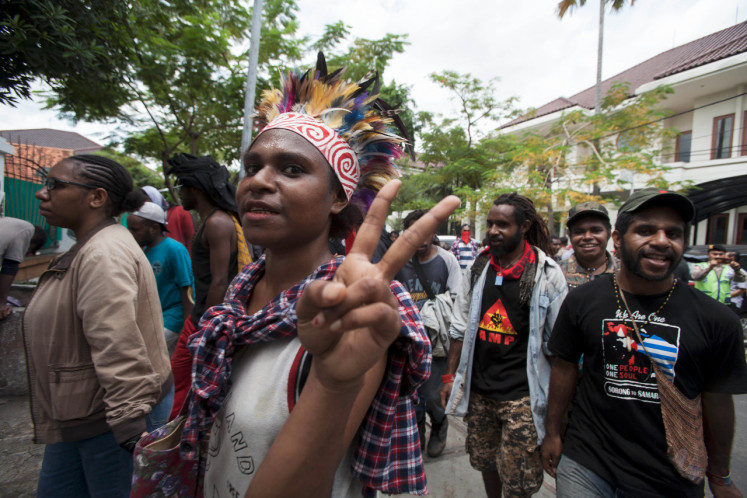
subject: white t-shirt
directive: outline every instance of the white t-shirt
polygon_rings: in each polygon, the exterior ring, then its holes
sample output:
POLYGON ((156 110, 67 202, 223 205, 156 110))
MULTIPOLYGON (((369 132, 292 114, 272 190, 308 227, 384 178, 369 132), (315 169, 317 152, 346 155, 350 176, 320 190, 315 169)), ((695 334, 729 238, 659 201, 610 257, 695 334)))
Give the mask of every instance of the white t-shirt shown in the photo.
MULTIPOLYGON (((232 371, 232 386, 218 414, 211 430, 204 490, 206 498, 231 498, 244 495, 256 471, 286 420, 300 393, 300 383, 303 370, 310 360, 310 356, 304 353, 298 338, 288 338, 262 344, 247 346, 234 357, 232 371)), ((353 452, 351 446, 343 459, 336 473, 331 497, 361 497, 363 484, 352 476, 351 468, 353 452)))

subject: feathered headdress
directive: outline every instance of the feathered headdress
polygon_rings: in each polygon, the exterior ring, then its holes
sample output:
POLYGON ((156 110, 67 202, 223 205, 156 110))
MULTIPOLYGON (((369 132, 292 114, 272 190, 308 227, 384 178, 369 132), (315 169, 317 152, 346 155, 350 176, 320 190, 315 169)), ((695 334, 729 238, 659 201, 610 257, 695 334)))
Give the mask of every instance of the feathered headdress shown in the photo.
POLYGON ((324 55, 319 52, 315 73, 290 72, 286 75, 282 75, 280 88, 265 91, 254 116, 266 126, 259 132, 277 128, 289 130, 302 136, 320 150, 336 174, 342 185, 348 199, 363 205, 366 210, 376 193, 387 181, 400 175, 392 162, 403 155, 407 134, 403 124, 398 116, 399 110, 393 110, 378 98, 379 89, 378 74, 360 82, 352 82, 343 79, 344 67, 328 74, 324 55), (395 133, 393 126, 398 126, 401 136, 395 133))

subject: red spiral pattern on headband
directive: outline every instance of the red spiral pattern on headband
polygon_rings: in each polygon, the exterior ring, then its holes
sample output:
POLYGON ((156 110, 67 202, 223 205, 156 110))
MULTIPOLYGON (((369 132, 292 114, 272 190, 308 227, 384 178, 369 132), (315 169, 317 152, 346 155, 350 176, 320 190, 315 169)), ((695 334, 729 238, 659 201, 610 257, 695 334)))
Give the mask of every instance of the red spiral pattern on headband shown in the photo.
POLYGON ((331 128, 322 122, 307 115, 292 112, 280 114, 259 133, 272 129, 283 129, 291 131, 303 137, 318 149, 329 163, 342 185, 348 200, 350 199, 357 186, 360 175, 360 170, 357 157, 346 141, 331 128))

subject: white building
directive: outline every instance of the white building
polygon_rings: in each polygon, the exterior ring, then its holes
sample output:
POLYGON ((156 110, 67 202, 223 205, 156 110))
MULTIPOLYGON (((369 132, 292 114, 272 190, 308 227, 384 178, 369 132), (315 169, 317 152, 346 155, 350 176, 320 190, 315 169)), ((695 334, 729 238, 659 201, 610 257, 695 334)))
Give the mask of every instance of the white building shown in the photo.
MULTIPOLYGON (((624 71, 603 82, 602 93, 606 93, 615 82, 627 82, 632 93, 637 95, 664 84, 672 86, 674 92, 661 105, 672 113, 662 124, 680 131, 669 153, 660 157, 661 163, 672 168, 666 175, 669 181, 690 180, 696 187, 688 195, 695 204, 697 212, 692 238, 692 244, 718 243, 747 245, 747 21, 665 52, 624 71)), ((591 87, 569 98, 561 97, 538 108, 531 118, 515 120, 503 129, 503 133, 520 133, 531 130, 542 130, 561 117, 562 113, 580 109, 593 113, 595 88, 591 87)), ((644 178, 633 178, 636 187, 644 184, 644 178)))

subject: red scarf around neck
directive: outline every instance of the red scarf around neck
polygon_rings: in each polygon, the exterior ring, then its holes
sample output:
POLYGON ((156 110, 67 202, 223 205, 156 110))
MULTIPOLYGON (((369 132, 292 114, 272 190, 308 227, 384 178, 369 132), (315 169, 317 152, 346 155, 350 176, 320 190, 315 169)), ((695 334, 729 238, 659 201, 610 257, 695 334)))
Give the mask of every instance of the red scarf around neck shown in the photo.
POLYGON ((496 271, 496 275, 501 276, 505 279, 510 280, 516 280, 520 278, 527 264, 536 262, 536 256, 529 243, 525 241, 524 249, 522 255, 514 265, 508 268, 502 268, 499 261, 491 254, 490 265, 496 271))

